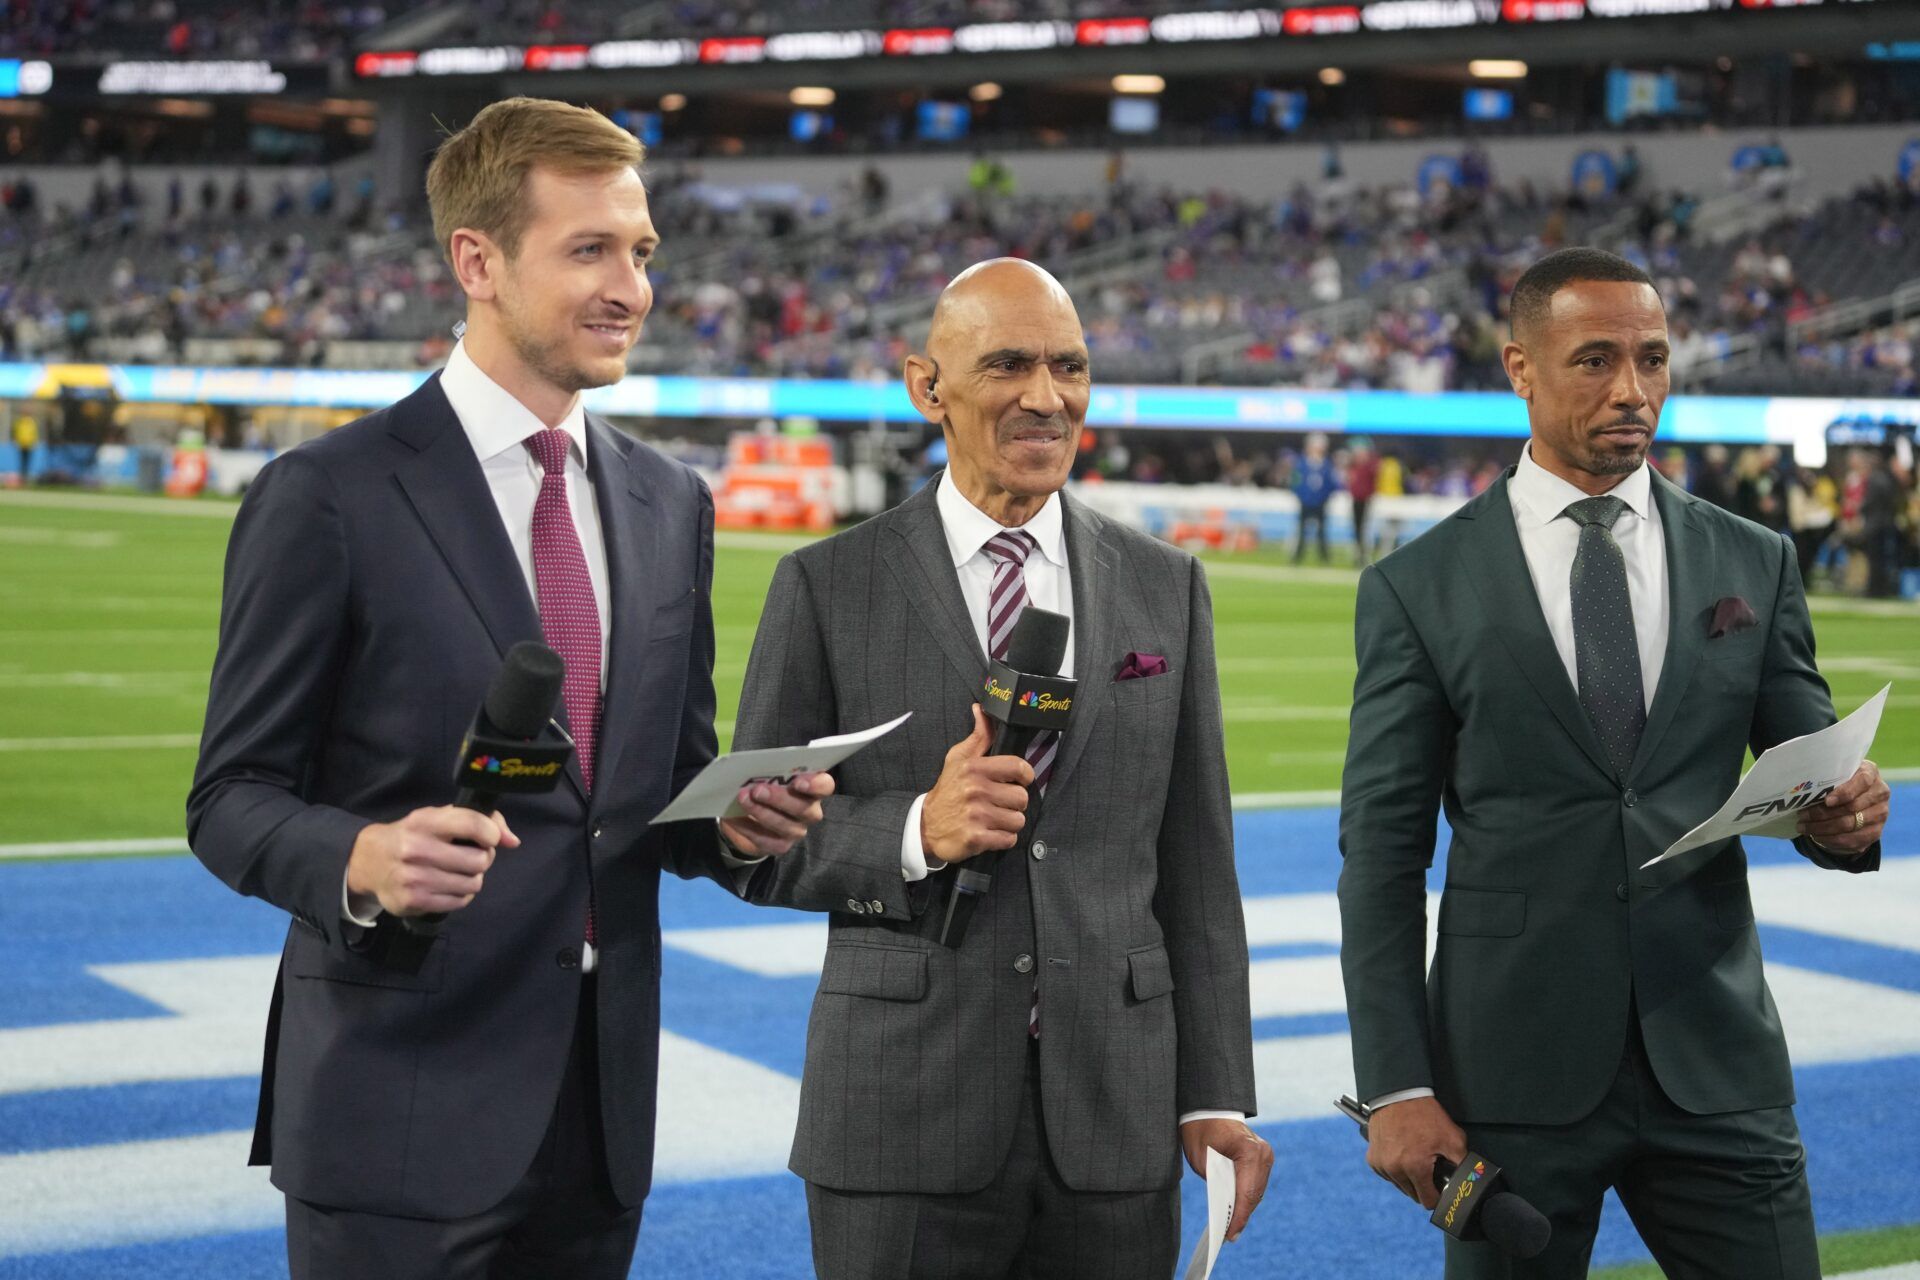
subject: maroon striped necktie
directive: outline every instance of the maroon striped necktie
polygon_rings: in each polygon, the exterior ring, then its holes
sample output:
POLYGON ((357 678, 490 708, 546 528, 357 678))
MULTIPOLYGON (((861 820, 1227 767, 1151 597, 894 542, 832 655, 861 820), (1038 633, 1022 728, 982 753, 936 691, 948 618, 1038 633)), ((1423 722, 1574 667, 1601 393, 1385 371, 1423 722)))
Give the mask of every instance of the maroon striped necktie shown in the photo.
MULTIPOLYGON (((1024 530, 1004 530, 988 540, 984 547, 993 564, 994 574, 989 592, 987 634, 989 655, 998 662, 1005 659, 1014 624, 1029 600, 1023 566, 1036 543, 1024 530)), ((1024 758, 1034 767, 1036 791, 1044 792, 1057 752, 1059 734, 1050 731, 1037 734, 1028 746, 1024 758)), ((1031 1038, 1039 1038, 1037 973, 1031 991, 1028 1031, 1031 1038)))
MULTIPOLYGON (((1023 566, 1036 544, 1030 535, 1021 530, 1006 530, 989 539, 984 548, 994 564, 994 574, 989 592, 987 633, 989 655, 997 661, 1004 661, 1014 624, 1029 600, 1023 566)), ((1057 752, 1059 734, 1052 732, 1037 734, 1028 747, 1024 757, 1034 767, 1037 789, 1043 792, 1049 780, 1057 752)))
MULTIPOLYGON (((524 442, 540 463, 543 474, 532 518, 532 547, 543 640, 564 660, 563 697, 583 782, 591 794, 601 706, 601 623, 587 562, 568 501, 566 462, 572 439, 564 429, 556 428, 533 433, 524 442)), ((595 914, 590 890, 585 936, 589 946, 596 943, 595 914)))

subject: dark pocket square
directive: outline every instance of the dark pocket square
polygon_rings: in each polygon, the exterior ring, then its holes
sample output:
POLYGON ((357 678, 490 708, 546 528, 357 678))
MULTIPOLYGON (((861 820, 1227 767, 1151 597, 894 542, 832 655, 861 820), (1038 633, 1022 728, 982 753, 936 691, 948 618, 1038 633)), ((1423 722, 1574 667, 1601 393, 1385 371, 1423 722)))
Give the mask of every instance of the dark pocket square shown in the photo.
POLYGON ((1131 651, 1126 654, 1121 668, 1115 678, 1116 682, 1165 674, 1171 669, 1168 662, 1164 656, 1131 651))
POLYGON ((1756 627, 1759 620, 1745 599, 1736 595, 1719 599, 1714 606, 1709 631, 1709 639, 1715 639, 1756 627))

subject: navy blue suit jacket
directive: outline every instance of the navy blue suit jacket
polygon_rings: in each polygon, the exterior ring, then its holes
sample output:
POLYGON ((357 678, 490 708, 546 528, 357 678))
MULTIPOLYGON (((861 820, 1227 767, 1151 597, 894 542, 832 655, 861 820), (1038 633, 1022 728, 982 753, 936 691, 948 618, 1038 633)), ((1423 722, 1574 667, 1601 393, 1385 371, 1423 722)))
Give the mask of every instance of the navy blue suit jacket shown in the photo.
POLYGON ((591 859, 599 942, 599 1050, 610 1177, 621 1200, 637 1204, 650 1187, 658 1049, 659 871, 711 876, 730 887, 712 823, 645 825, 713 755, 712 499, 697 474, 589 416, 589 467, 606 541, 612 619, 596 785, 589 798, 575 766, 551 795, 509 798, 502 807, 523 845, 501 852, 472 905, 452 914, 423 958, 390 915, 369 931, 342 921, 342 877, 359 830, 453 798, 453 763, 463 734, 510 645, 542 636, 537 612, 473 450, 435 376, 407 399, 291 451, 266 467, 243 501, 228 547, 219 646, 188 819, 192 850, 223 881, 292 915, 270 1018, 253 1163, 271 1163, 275 1185, 300 1198, 339 1207, 430 1218, 465 1216, 496 1204, 527 1170, 547 1128, 574 1030, 591 859))

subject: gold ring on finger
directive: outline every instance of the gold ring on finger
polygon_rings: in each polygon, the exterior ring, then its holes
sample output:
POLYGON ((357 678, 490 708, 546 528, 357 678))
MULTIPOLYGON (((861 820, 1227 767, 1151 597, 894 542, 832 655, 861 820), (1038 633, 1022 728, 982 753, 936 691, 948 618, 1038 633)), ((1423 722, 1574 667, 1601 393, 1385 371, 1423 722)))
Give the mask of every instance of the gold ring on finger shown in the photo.
POLYGON ((1856 811, 1853 816, 1854 820, 1853 830, 1857 832, 1863 828, 1865 824, 1865 816, 1863 811, 1856 811))

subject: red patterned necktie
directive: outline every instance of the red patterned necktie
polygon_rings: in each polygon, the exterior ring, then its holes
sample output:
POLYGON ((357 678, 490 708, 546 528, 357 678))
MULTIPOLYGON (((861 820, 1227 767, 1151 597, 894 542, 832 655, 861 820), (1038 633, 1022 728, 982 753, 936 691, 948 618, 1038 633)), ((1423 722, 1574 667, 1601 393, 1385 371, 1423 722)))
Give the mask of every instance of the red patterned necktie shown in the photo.
MULTIPOLYGON (((1007 530, 990 537, 984 548, 994 565, 994 576, 990 587, 987 614, 988 652, 995 661, 1004 661, 1015 622, 1029 600, 1023 568, 1029 554, 1037 545, 1029 534, 1021 530, 1007 530)), ((1059 734, 1051 731, 1036 734, 1023 755, 1035 771, 1035 790, 1044 793, 1057 753, 1059 734)), ((1030 1002, 1029 1037, 1038 1038, 1038 985, 1036 976, 1030 1002)))
MULTIPOLYGON (((543 474, 532 518, 532 544, 538 607, 544 640, 561 657, 565 667, 563 697, 583 782, 591 793, 601 706, 601 623, 588 566, 568 500, 566 462, 572 439, 565 430, 557 428, 533 433, 524 442, 542 466, 543 474)), ((585 938, 591 946, 596 940, 594 911, 590 895, 585 938)))

